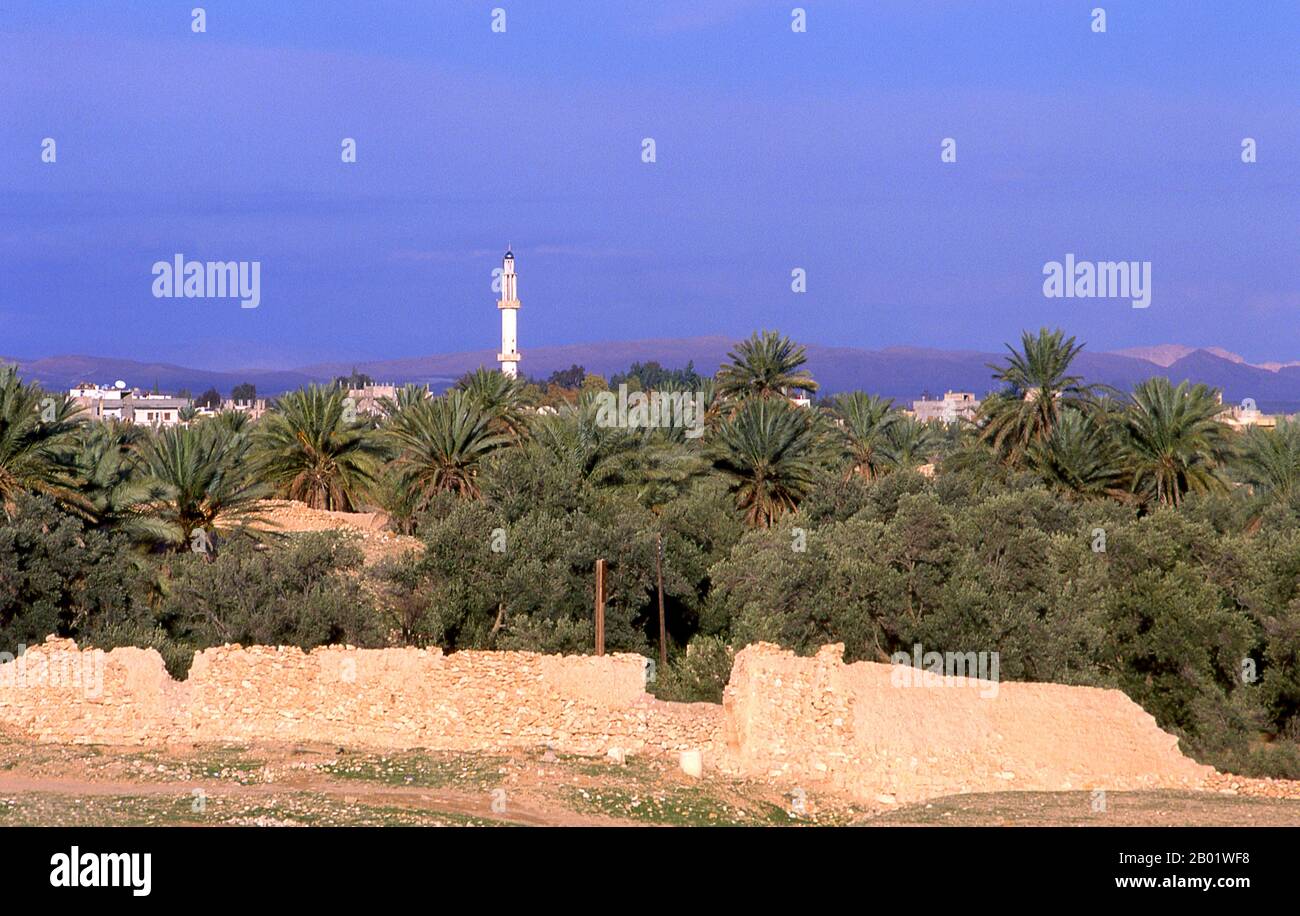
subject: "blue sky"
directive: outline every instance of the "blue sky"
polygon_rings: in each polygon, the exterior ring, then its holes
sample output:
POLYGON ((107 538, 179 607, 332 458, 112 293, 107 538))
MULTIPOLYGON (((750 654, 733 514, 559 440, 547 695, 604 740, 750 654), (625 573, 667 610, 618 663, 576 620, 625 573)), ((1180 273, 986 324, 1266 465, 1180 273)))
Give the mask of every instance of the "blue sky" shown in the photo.
POLYGON ((1061 325, 1097 350, 1163 342, 1226 346, 1256 360, 1300 358, 1300 0, 1218 3, 1108 0, 806 2, 808 32, 790 31, 792 2, 571 2, 564 0, 309 2, 45 2, 0 6, 0 356, 90 353, 235 369, 495 347, 499 319, 489 282, 507 241, 515 246, 521 278, 520 346, 712 334, 743 335, 764 326, 819 344, 997 349, 1028 326, 1061 325), (1070 252, 1082 259, 1152 261, 1153 302, 1145 311, 1118 300, 1044 299, 1041 266, 1070 252), (263 298, 257 310, 219 299, 154 299, 150 266, 178 252, 200 260, 260 260, 263 298), (1258 163, 1241 163, 1242 137, 1258 141, 1258 163), (341 163, 341 138, 357 139, 358 162, 341 163), (191 33, 191 7, 206 8, 207 33, 191 33), (942 138, 957 139, 958 162, 940 162, 942 138), (1091 32, 1090 9, 1106 8, 1107 33, 1091 32), (40 162, 42 138, 56 138, 57 163, 40 162), (808 292, 791 292, 790 271, 807 270, 808 292), (491 9, 506 9, 506 33, 491 32, 491 9), (656 139, 657 162, 641 162, 642 138, 656 139))

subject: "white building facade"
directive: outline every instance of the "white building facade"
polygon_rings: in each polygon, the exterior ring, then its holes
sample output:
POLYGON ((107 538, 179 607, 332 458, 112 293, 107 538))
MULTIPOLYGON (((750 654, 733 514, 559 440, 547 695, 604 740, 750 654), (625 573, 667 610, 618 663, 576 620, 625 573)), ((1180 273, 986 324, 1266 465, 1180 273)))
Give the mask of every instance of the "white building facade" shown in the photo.
POLYGON ((912 402, 912 413, 917 420, 924 422, 938 421, 944 423, 952 423, 961 420, 973 420, 981 402, 970 392, 961 392, 947 391, 942 399, 934 400, 925 398, 912 402))

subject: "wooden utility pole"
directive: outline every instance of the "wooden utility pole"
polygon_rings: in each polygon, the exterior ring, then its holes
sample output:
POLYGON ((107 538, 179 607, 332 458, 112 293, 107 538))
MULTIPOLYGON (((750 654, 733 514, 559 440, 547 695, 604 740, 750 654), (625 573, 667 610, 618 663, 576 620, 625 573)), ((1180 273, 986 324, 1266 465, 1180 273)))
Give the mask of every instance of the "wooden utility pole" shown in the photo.
POLYGON ((656 546, 656 567, 658 602, 659 630, 660 670, 667 672, 667 664, 666 623, 664 602, 662 560, 663 556, 662 533, 658 531, 656 546))
POLYGON ((605 617, 606 585, 605 581, 606 563, 605 559, 597 559, 595 567, 595 654, 603 657, 605 646, 605 617))

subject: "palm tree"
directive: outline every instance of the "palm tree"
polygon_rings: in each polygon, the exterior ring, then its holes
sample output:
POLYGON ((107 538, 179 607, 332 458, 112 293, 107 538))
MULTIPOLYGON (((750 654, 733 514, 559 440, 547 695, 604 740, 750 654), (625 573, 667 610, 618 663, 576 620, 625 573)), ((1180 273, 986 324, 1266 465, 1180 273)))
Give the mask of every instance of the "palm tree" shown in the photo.
POLYGON ((1125 457, 1132 476, 1132 492, 1166 505, 1178 506, 1188 491, 1226 491, 1223 469, 1233 452, 1225 425, 1215 418, 1223 410, 1215 391, 1203 384, 1180 383, 1176 388, 1165 377, 1154 377, 1135 386, 1125 421, 1125 457))
MULTIPOLYGON (((710 401, 716 389, 711 379, 701 383, 700 390, 690 390, 677 381, 668 381, 654 389, 643 392, 634 388, 633 395, 641 394, 658 401, 659 420, 649 420, 660 425, 641 426, 639 418, 632 430, 635 440, 636 434, 648 430, 655 434, 646 438, 646 444, 670 442, 682 445, 701 439, 710 422, 710 409, 716 414, 716 405, 710 401)), ((593 392, 582 403, 594 402, 594 398, 601 396, 601 392, 593 392)), ((635 422, 629 416, 629 423, 635 422)), ((634 413, 629 406, 629 414, 634 413)), ((601 414, 597 411, 598 420, 601 414)))
POLYGON ((262 419, 256 431, 257 469, 260 478, 274 485, 279 496, 304 502, 312 508, 354 512, 364 491, 374 484, 376 467, 385 455, 382 442, 364 422, 347 416, 347 391, 341 387, 311 385, 280 397, 271 411, 262 419))
POLYGON ((1239 461, 1242 478, 1258 492, 1286 499, 1300 492, 1300 421, 1280 419, 1275 428, 1270 430, 1252 426, 1245 436, 1239 461))
POLYGON ((68 474, 66 463, 59 461, 60 453, 72 444, 72 439, 81 422, 76 405, 64 396, 48 395, 36 384, 23 384, 14 367, 0 368, 0 504, 8 515, 14 511, 18 494, 23 491, 40 493, 54 498, 69 508, 84 509, 84 504, 75 491, 75 482, 68 474))
POLYGON ((680 427, 666 430, 646 430, 639 437, 642 441, 641 448, 621 451, 611 461, 611 467, 604 477, 606 482, 619 484, 631 490, 640 504, 651 512, 655 520, 656 548, 656 570, 659 632, 660 666, 667 671, 667 640, 663 577, 663 533, 662 512, 665 507, 689 488, 693 481, 707 470, 708 464, 698 452, 686 446, 683 440, 672 435, 673 429, 680 431, 680 427))
POLYGON ((525 431, 526 425, 523 410, 527 401, 525 394, 526 384, 523 380, 508 376, 498 370, 488 370, 481 367, 459 381, 458 386, 480 410, 489 415, 494 431, 507 433, 516 437, 525 431))
POLYGON ((888 425, 879 448, 879 465, 890 470, 911 470, 929 462, 931 458, 942 446, 945 438, 943 429, 935 424, 920 421, 911 416, 903 415, 888 425))
POLYGON ((209 421, 219 425, 230 433, 248 432, 251 415, 245 411, 231 409, 221 411, 210 417, 209 421))
POLYGON ((414 404, 418 404, 423 400, 429 400, 429 387, 411 382, 399 388, 393 398, 385 398, 380 401, 384 416, 391 417, 414 404))
POLYGON ((64 456, 89 515, 89 527, 119 532, 139 546, 174 543, 178 535, 171 526, 151 514, 152 509, 167 498, 168 491, 165 485, 149 476, 139 451, 150 437, 142 428, 113 420, 84 427, 77 436, 76 449, 64 456))
POLYGON ((901 415, 892 410, 893 401, 859 391, 839 395, 834 399, 833 413, 841 421, 840 432, 846 447, 846 452, 851 461, 850 474, 856 474, 867 480, 877 478, 884 465, 883 447, 890 428, 901 415))
POLYGON ((534 454, 567 467, 580 479, 595 486, 622 486, 628 462, 628 455, 640 449, 646 441, 646 431, 604 425, 598 420, 600 412, 593 392, 582 392, 576 404, 563 404, 553 412, 536 414, 529 426, 529 441, 526 447, 534 454))
POLYGON ((713 466, 730 479, 738 507, 752 526, 770 527, 784 512, 794 510, 811 488, 818 470, 820 445, 811 413, 782 399, 759 398, 748 399, 718 428, 713 447, 713 466))
POLYGON ((412 405, 429 399, 430 393, 426 386, 409 383, 396 390, 395 397, 381 399, 380 406, 386 419, 390 419, 403 410, 412 405))
POLYGON ((182 551, 194 544, 201 530, 204 544, 214 529, 255 520, 263 489, 248 472, 249 440, 244 434, 227 432, 215 423, 202 423, 190 426, 177 426, 158 431, 142 450, 142 461, 149 474, 163 487, 160 498, 152 503, 149 512, 168 526, 170 542, 182 551))
POLYGON ((722 409, 722 398, 719 392, 717 380, 712 377, 705 377, 700 380, 700 386, 696 396, 702 400, 696 409, 703 409, 705 425, 710 429, 715 428, 721 419, 722 409))
POLYGON ((438 493, 451 492, 464 497, 477 497, 479 493, 476 477, 481 460, 495 449, 509 442, 510 436, 492 431, 493 416, 480 409, 466 392, 454 390, 441 397, 413 403, 393 417, 386 431, 399 451, 394 466, 402 486, 410 488, 417 497, 417 504, 423 506, 438 493))
POLYGON ((1062 412, 1057 423, 1045 440, 1032 443, 1026 454, 1027 466, 1054 488, 1082 497, 1109 496, 1119 498, 1125 496, 1122 463, 1115 419, 1100 411, 1090 414, 1071 409, 1062 412))
POLYGON ((774 331, 765 331, 760 334, 755 332, 748 340, 740 342, 728 355, 729 364, 722 366, 717 375, 718 394, 722 397, 737 400, 752 396, 767 398, 784 395, 789 389, 800 389, 815 393, 819 386, 808 372, 800 368, 807 362, 806 349, 774 331))
POLYGON ((983 420, 982 435, 1002 458, 1012 464, 1022 463, 1031 445, 1047 440, 1066 408, 1086 409, 1098 390, 1097 386, 1083 384, 1082 377, 1068 374, 1070 364, 1083 348, 1073 337, 1066 339, 1062 331, 1042 328, 1036 337, 1028 332, 1022 333, 1022 349, 1019 353, 1007 345, 1010 355, 1005 365, 988 364, 995 372, 993 377, 1006 385, 1005 391, 986 399, 982 407, 983 420))

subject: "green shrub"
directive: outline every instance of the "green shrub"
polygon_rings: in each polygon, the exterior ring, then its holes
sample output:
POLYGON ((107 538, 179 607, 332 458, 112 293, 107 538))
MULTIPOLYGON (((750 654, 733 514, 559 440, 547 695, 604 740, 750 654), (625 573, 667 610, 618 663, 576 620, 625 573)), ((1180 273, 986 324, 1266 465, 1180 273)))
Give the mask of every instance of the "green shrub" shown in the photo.
POLYGON ((109 534, 88 530, 79 519, 58 509, 48 498, 20 495, 12 519, 0 512, 0 638, 11 653, 18 644, 34 645, 50 634, 76 638, 102 619, 129 619, 134 612, 136 594, 141 587, 141 566, 127 541, 109 534))
POLYGON ((670 660, 668 672, 656 672, 655 680, 650 686, 650 692, 659 699, 683 702, 700 702, 721 703, 724 689, 729 680, 734 659, 734 650, 720 638, 700 635, 692 640, 685 652, 670 660))
POLYGON ((1236 749, 1204 755, 1203 760, 1220 770, 1249 777, 1300 780, 1300 744, 1285 739, 1272 742, 1257 743, 1243 750, 1236 749))
POLYGON ((163 569, 161 586, 165 596, 149 620, 136 621, 142 627, 151 624, 161 628, 176 648, 168 654, 178 659, 195 650, 231 642, 246 645, 293 645, 305 649, 332 644, 379 646, 388 642, 381 619, 360 578, 362 555, 357 546, 336 533, 304 533, 268 548, 244 537, 230 540, 212 562, 195 553, 171 558, 163 569))

